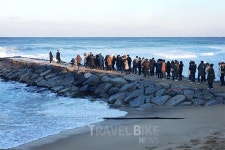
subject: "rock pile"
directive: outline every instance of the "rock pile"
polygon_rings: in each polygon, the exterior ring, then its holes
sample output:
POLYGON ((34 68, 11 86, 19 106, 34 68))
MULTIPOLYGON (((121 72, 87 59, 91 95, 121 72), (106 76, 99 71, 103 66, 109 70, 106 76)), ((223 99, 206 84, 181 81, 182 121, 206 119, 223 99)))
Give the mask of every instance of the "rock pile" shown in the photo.
POLYGON ((1 58, 0 61, 1 66, 0 69, 0 76, 6 79, 13 80, 25 83, 29 85, 33 85, 45 87, 59 94, 60 95, 72 97, 91 96, 102 99, 106 101, 114 107, 120 107, 125 105, 130 107, 134 107, 147 108, 154 106, 189 106, 193 105, 200 106, 207 106, 219 104, 225 104, 225 93, 220 93, 212 90, 202 89, 196 89, 179 85, 173 85, 166 83, 155 83, 148 80, 139 80, 121 76, 109 74, 102 73, 84 72, 70 71, 65 67, 59 66, 55 66, 50 64, 33 62, 34 61, 23 61, 20 59, 5 58, 1 58))

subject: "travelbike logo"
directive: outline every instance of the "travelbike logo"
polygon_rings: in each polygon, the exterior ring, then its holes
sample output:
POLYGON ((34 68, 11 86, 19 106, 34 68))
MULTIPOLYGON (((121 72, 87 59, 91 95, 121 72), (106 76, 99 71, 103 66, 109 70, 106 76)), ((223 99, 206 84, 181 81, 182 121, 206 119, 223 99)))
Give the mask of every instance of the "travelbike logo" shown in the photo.
POLYGON ((146 143, 157 144, 159 139, 158 140, 159 134, 159 126, 154 125, 138 125, 124 126, 126 125, 118 126, 103 126, 89 125, 90 131, 90 135, 93 136, 132 136, 136 138, 137 136, 138 140, 138 143, 146 143))

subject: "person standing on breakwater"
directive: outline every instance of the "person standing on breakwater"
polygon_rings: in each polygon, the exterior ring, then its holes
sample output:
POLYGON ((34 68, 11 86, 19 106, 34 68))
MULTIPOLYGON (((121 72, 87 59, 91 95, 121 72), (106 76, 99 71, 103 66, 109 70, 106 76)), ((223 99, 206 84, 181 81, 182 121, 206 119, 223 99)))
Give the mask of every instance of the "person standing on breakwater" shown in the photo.
POLYGON ((78 71, 79 69, 79 65, 80 67, 81 61, 82 59, 80 55, 79 56, 79 53, 75 59, 78 67, 78 71))
POLYGON ((60 54, 59 50, 57 50, 56 55, 57 63, 60 63, 61 61, 60 54))
POLYGON ((53 60, 53 55, 51 51, 49 53, 49 58, 50 64, 53 60))
POLYGON ((225 63, 224 62, 220 62, 222 63, 219 63, 219 72, 221 84, 220 86, 225 86, 224 78, 225 72, 225 63))
POLYGON ((191 82, 189 83, 191 83, 195 82, 195 75, 197 66, 196 65, 194 61, 191 61, 189 67, 190 72, 190 76, 191 82))
POLYGON ((208 70, 208 74, 207 78, 208 82, 208 87, 209 85, 208 89, 213 89, 213 82, 215 78, 215 73, 213 68, 213 64, 210 64, 210 66, 208 70))

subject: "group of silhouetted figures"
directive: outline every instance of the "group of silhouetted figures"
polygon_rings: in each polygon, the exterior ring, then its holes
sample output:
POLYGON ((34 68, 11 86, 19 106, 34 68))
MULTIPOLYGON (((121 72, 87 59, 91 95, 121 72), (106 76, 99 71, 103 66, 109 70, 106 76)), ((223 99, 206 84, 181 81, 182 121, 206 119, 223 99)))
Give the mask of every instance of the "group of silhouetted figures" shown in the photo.
MULTIPOLYGON (((88 68, 93 69, 105 70, 109 72, 114 71, 118 71, 122 73, 125 72, 125 74, 131 74, 144 75, 144 77, 153 77, 155 76, 162 79, 171 79, 175 81, 182 80, 183 75, 183 69, 184 65, 182 61, 173 60, 171 61, 166 61, 163 59, 159 59, 155 60, 154 58, 149 59, 136 56, 133 60, 129 55, 116 55, 118 56, 110 55, 106 55, 105 57, 100 53, 94 56, 95 55, 91 52, 88 54, 84 53, 83 57, 84 67, 88 68)), ((206 63, 203 61, 197 66, 194 61, 190 61, 189 66, 189 79, 190 83, 194 83, 196 79, 196 71, 198 80, 197 84, 200 84, 204 82, 208 81, 208 88, 211 89, 213 88, 213 82, 215 78, 215 72, 212 64, 206 63)), ((225 66, 225 62, 219 62, 219 72, 220 76, 221 86, 225 86, 224 80, 225 66)), ((77 55, 76 58, 72 58, 70 63, 73 67, 76 63, 79 69, 82 59, 80 55, 77 55)), ((57 49, 56 56, 57 63, 61 63, 60 53, 57 49)), ((53 56, 51 51, 49 54, 50 64, 53 60, 53 56)))

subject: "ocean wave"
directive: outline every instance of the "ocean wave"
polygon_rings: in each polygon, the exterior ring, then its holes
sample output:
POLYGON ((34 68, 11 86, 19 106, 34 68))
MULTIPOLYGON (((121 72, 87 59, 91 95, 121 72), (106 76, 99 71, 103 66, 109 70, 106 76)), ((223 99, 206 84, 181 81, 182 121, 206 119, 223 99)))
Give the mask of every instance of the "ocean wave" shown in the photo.
POLYGON ((155 56, 163 57, 164 58, 173 60, 174 59, 190 59, 197 58, 197 55, 193 53, 178 52, 174 52, 168 53, 162 52, 164 53, 154 53, 155 56))
POLYGON ((210 53, 201 53, 200 56, 214 56, 214 53, 212 52, 208 52, 210 53))

